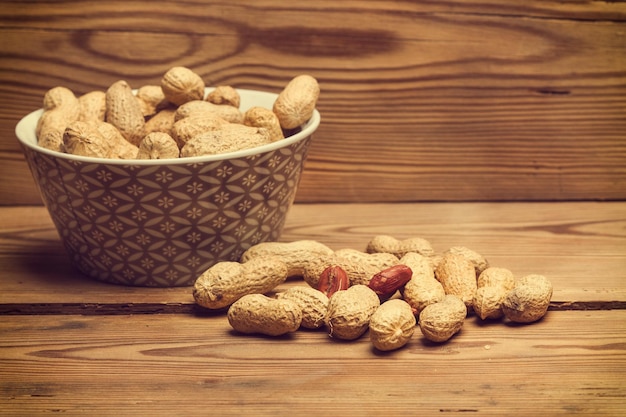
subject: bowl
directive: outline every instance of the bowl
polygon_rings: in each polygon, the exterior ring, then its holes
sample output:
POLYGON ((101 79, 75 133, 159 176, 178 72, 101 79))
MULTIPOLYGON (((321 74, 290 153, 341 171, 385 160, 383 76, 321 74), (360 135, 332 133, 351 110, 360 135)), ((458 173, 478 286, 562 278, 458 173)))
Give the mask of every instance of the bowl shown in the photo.
MULTIPOLYGON (((39 109, 22 118, 16 126, 16 134, 37 187, 73 266, 88 277, 104 282, 123 285, 153 287, 191 286, 200 274, 216 263, 222 261, 237 261, 245 250, 258 243, 278 240, 295 197, 312 136, 321 121, 317 110, 299 132, 279 141, 255 148, 217 155, 159 160, 116 160, 76 156, 48 150, 38 146, 34 128, 43 111, 39 109)), ((277 95, 262 91, 239 89, 242 112, 253 106, 272 107, 277 95)))

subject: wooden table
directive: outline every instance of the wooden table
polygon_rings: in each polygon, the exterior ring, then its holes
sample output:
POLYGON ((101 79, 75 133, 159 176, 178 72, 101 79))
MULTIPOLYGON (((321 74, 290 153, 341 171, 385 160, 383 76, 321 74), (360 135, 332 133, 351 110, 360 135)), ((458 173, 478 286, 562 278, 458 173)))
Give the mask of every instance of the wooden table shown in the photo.
MULTIPOLYGON (((469 316, 461 332, 445 344, 427 342, 418 330, 407 346, 391 353, 375 352, 366 336, 350 343, 330 339, 324 331, 299 331, 287 337, 242 336, 231 331, 224 314, 199 314, 188 287, 167 289, 120 287, 86 280, 71 268, 44 207, 0 207, 0 314, 0 416, 64 415, 236 416, 443 415, 566 415, 621 416, 626 410, 626 202, 571 202, 567 203, 424 203, 372 204, 296 204, 291 211, 282 240, 317 239, 336 249, 347 247, 362 249, 373 235, 385 233, 401 238, 419 235, 429 240, 438 252, 462 244, 486 256, 492 265, 507 267, 518 276, 538 272, 551 278, 555 288, 550 310, 542 321, 529 325, 514 325, 503 322, 484 322, 469 316)), ((280 287, 300 284, 296 280, 280 287)))

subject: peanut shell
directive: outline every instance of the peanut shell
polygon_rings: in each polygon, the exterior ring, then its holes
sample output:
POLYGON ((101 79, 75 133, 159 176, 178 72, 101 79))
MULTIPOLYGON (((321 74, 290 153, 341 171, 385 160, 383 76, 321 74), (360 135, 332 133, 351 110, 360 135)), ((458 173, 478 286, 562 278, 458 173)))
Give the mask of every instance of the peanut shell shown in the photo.
POLYGON ((291 332, 295 332, 300 327, 302 319, 302 311, 296 302, 288 299, 274 299, 261 294, 248 294, 235 301, 229 308, 227 314, 227 318, 232 328, 239 332, 247 334, 252 334, 257 333, 272 336, 280 336, 291 332))
POLYGON ((195 282, 193 290, 193 295, 197 304, 208 309, 220 309, 228 306, 246 294, 260 294, 267 293, 286 280, 288 269, 285 263, 274 257, 267 258, 255 258, 243 264, 236 262, 230 262, 226 261, 215 264, 199 276, 195 282))
POLYGON ((180 106, 190 101, 203 99, 205 92, 205 84, 202 78, 189 68, 177 66, 170 69, 164 74, 161 80, 161 87, 166 99, 175 105, 180 106))
POLYGON ((139 103, 144 117, 151 117, 171 104, 166 99, 164 93, 160 85, 144 85, 138 89, 135 96, 139 103))
POLYGON ((49 129, 44 131, 45 132, 38 137, 38 144, 40 147, 58 152, 65 152, 63 141, 63 135, 64 131, 53 129, 49 129))
POLYGON ((329 298, 323 293, 315 289, 308 286, 295 286, 289 288, 283 292, 277 294, 277 299, 287 299, 295 302, 300 308, 302 312, 302 317, 301 326, 310 329, 316 329, 323 326, 328 307, 329 298))
POLYGON ((195 137, 210 131, 219 130, 228 125, 228 122, 215 114, 205 114, 201 115, 196 115, 176 120, 171 127, 170 133, 180 149, 182 149, 188 141, 195 137))
POLYGON ((466 257, 471 261, 474 266, 477 278, 483 271, 489 267, 489 263, 486 258, 477 252, 466 247, 462 246, 456 246, 450 248, 444 252, 444 256, 447 253, 453 253, 462 255, 466 257))
POLYGON ((415 252, 426 256, 434 254, 434 251, 429 241, 420 237, 416 237, 400 240, 388 235, 376 235, 368 242, 366 250, 369 253, 390 253, 399 258, 410 252, 415 252))
MULTIPOLYGON (((282 261, 288 265, 288 277, 301 276, 304 274, 304 266, 309 262, 322 256, 331 255, 334 251, 324 244, 314 240, 297 240, 290 242, 265 242, 257 244, 251 247, 244 252, 241 257, 241 262, 247 262, 255 258, 272 256, 277 257, 282 261)), ((317 288, 316 285, 311 287, 317 288)))
POLYGON ((243 124, 253 127, 259 127, 266 128, 269 132, 271 141, 273 142, 283 139, 284 135, 278 119, 274 112, 263 107, 255 106, 246 111, 243 116, 243 124))
POLYGON ((229 105, 220 105, 200 100, 193 100, 182 105, 177 109, 175 117, 176 121, 189 117, 217 116, 230 123, 243 124, 243 114, 239 109, 229 105))
POLYGON ((506 296, 502 304, 502 310, 506 318, 514 322, 521 323, 529 323, 534 322, 542 318, 547 312, 553 292, 553 288, 552 284, 544 275, 532 274, 524 277, 515 283, 514 287, 506 296))
POLYGON ((472 305, 475 312, 481 319, 499 319, 504 315, 501 307, 507 293, 514 287, 515 281, 513 273, 508 269, 497 267, 487 267, 479 276, 477 280, 477 288, 472 305))
POLYGON ((106 92, 96 90, 84 94, 78 98, 80 109, 79 120, 84 121, 104 121, 106 112, 106 92))
POLYGON ((465 319, 467 315, 467 309, 465 304, 457 295, 447 295, 442 301, 429 305, 423 309, 419 316, 418 324, 422 333, 426 339, 435 342, 443 342, 448 340, 461 330, 465 319))
POLYGON ((401 348, 406 345, 413 336, 416 325, 416 319, 413 313, 411 306, 403 300, 399 299, 393 299, 387 301, 380 305, 370 318, 369 327, 369 332, 370 340, 376 349, 383 351, 389 351, 401 348))
POLYGON ((422 255, 416 252, 409 252, 400 259, 400 263, 409 266, 412 271, 412 276, 410 281, 406 283, 402 292, 402 297, 412 308, 415 315, 419 315, 424 308, 429 305, 443 300, 446 294, 442 285, 439 281, 435 279, 434 272, 428 257, 422 255))
POLYGON ((228 105, 238 109, 240 106, 241 99, 239 94, 236 89, 230 86, 217 86, 214 90, 209 93, 204 100, 214 104, 223 105, 228 105))
POLYGON ((75 106, 78 100, 75 95, 71 90, 66 87, 61 86, 57 86, 50 89, 44 94, 43 101, 43 107, 44 111, 47 111, 55 109, 59 107, 75 106))
POLYGON ((175 121, 175 114, 176 110, 172 108, 167 108, 160 111, 146 121, 144 128, 145 135, 155 132, 161 132, 170 134, 170 137, 172 134, 172 129, 174 125, 175 121))
POLYGON ((106 121, 115 126, 126 139, 134 145, 138 145, 143 137, 144 133, 145 120, 139 103, 135 97, 129 84, 123 79, 112 84, 106 91, 106 121))
POLYGON ((139 146, 136 158, 139 159, 161 159, 178 158, 180 153, 176 142, 169 134, 162 132, 153 132, 144 137, 139 146))
POLYGON ((208 131, 195 136, 190 139, 181 147, 180 157, 188 157, 220 154, 253 148, 265 145, 271 142, 267 130, 260 128, 254 128, 242 125, 234 124, 228 124, 220 129, 208 131))
POLYGON ((450 294, 458 296, 470 309, 472 305, 474 296, 477 289, 477 279, 474 264, 466 257, 462 255, 454 253, 446 253, 435 270, 435 275, 437 279, 442 285, 446 294, 450 294))
POLYGON ((79 119, 81 109, 79 101, 71 90, 64 87, 54 87, 46 92, 44 96, 43 103, 44 111, 38 121, 36 127, 36 134, 39 144, 47 149, 64 151, 62 144, 64 131, 68 125, 79 119))
POLYGON ((66 127, 63 137, 63 145, 65 152, 75 155, 102 158, 110 158, 113 151, 113 143, 106 139, 99 131, 96 125, 91 123, 79 121, 75 121, 66 127))
POLYGON ((90 121, 97 127, 98 131, 102 134, 106 141, 110 143, 112 148, 111 153, 109 157, 113 159, 135 159, 138 152, 138 147, 134 145, 124 138, 120 131, 116 127, 109 123, 100 121, 90 121))
POLYGON ((304 74, 295 77, 289 82, 279 94, 273 106, 273 111, 279 119, 281 127, 286 130, 297 128, 306 122, 312 117, 320 92, 319 84, 315 78, 309 75, 304 74))
POLYGON ((325 320, 330 336, 338 339, 347 340, 353 340, 359 338, 367 331, 371 317, 379 306, 380 302, 377 294, 365 285, 355 285, 345 290, 334 293, 329 299, 328 310, 325 320))

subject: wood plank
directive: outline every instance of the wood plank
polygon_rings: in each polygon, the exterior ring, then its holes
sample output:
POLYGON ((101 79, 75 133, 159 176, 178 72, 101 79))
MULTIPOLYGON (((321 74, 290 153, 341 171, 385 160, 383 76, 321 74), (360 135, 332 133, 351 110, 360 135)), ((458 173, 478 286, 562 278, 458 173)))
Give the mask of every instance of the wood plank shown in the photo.
POLYGON ((510 326, 498 323, 480 325, 468 318, 461 332, 446 344, 426 343, 418 331, 404 349, 386 354, 374 352, 367 337, 348 343, 335 342, 322 331, 298 331, 292 337, 272 338, 233 334, 224 316, 203 317, 190 315, 66 316, 5 316, 0 323, 0 415, 33 416, 51 413, 112 415, 129 414, 160 416, 180 415, 199 416, 215 413, 224 416, 361 415, 366 416, 435 415, 460 414, 510 416, 544 415, 619 416, 626 410, 626 336, 623 331, 626 320, 626 311, 578 312, 551 312, 541 321, 532 325, 510 326))
MULTIPOLYGON (((554 308, 596 309, 601 308, 624 308, 626 299, 626 202, 579 202, 575 203, 469 203, 337 204, 295 204, 291 210, 281 241, 316 239, 335 249, 347 247, 364 250, 370 238, 378 234, 388 234, 401 239, 416 236, 428 239, 438 253, 454 246, 466 246, 484 255, 492 265, 507 267, 518 277, 532 273, 540 273, 549 277, 554 285, 554 308)), ((117 286, 95 282, 83 277, 71 268, 51 221, 43 207, 0 207, 0 269, 3 273, 0 283, 0 304, 6 313, 55 313, 71 311, 92 314, 119 312, 187 312, 193 310, 193 302, 189 288, 154 289, 117 286)))
POLYGON ((626 199, 626 60, 624 32, 626 9, 624 2, 478 2, 457 0, 443 3, 387 2, 290 2, 238 0, 208 8, 202 1, 169 2, 156 10, 151 2, 75 2, 65 3, 0 1, 0 177, 12 180, 0 182, 0 204, 37 204, 41 203, 12 132, 20 116, 39 107, 44 91, 56 85, 65 85, 80 93, 104 88, 122 77, 135 86, 157 82, 168 67, 183 65, 191 67, 210 83, 277 91, 296 73, 308 72, 320 79, 322 125, 315 138, 298 195, 298 202, 448 201, 626 199))

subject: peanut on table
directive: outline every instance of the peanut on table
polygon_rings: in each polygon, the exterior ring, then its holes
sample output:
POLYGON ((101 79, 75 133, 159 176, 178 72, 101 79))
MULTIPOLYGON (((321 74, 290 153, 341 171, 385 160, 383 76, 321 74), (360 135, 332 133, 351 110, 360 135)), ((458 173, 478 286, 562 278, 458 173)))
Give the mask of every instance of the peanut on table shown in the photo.
POLYGON ((367 333, 374 348, 381 351, 400 349, 411 341, 417 328, 426 339, 436 343, 446 342, 461 330, 467 316, 474 313, 482 320, 498 320, 525 323, 535 322, 545 315, 552 295, 552 284, 543 275, 532 275, 516 280, 511 271, 504 268, 491 266, 483 256, 465 247, 454 247, 437 254, 426 239, 413 238, 402 241, 386 236, 375 236, 364 251, 346 248, 333 251, 322 243, 312 240, 260 243, 249 248, 238 262, 222 262, 211 267, 197 279, 193 294, 197 304, 207 309, 227 309, 228 320, 233 328, 243 334, 281 335, 294 332, 300 328, 325 329, 331 339, 355 340, 367 333), (270 295, 279 284, 299 276, 304 283, 270 295))

